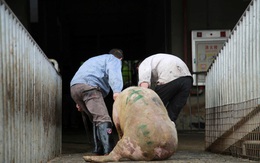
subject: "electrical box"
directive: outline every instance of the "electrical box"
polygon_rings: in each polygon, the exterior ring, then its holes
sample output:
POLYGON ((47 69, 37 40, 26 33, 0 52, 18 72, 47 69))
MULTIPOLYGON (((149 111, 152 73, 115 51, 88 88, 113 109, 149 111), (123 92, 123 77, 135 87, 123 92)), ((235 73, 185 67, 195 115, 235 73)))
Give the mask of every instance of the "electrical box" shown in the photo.
POLYGON ((193 78, 194 80, 193 85, 196 86, 203 86, 205 85, 205 81, 206 73, 209 67, 220 51, 227 40, 230 34, 230 30, 195 30, 191 32, 192 50, 192 64, 193 78))

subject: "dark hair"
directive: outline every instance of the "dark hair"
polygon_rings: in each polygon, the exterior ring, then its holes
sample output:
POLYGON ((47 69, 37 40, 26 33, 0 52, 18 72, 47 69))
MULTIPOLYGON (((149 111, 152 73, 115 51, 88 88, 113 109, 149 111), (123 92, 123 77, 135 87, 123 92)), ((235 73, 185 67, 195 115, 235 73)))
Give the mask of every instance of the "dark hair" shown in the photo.
POLYGON ((123 51, 120 49, 119 49, 114 48, 113 50, 112 48, 109 52, 109 54, 113 54, 116 58, 121 59, 122 58, 123 60, 123 51))

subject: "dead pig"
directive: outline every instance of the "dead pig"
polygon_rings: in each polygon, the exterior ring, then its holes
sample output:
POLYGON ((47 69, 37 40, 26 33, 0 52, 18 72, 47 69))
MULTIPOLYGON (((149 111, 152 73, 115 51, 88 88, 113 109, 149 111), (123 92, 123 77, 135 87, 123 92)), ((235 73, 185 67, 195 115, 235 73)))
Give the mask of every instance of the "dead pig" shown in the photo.
POLYGON ((115 101, 113 105, 113 120, 119 136, 119 140, 114 148, 109 155, 103 156, 83 156, 85 161, 98 162, 107 162, 120 161, 120 159, 125 158, 132 160, 140 161, 163 160, 167 159, 173 155, 177 148, 178 141, 176 128, 174 123, 169 118, 165 107, 157 94, 153 90, 145 88, 139 87, 130 87, 122 91, 115 101))

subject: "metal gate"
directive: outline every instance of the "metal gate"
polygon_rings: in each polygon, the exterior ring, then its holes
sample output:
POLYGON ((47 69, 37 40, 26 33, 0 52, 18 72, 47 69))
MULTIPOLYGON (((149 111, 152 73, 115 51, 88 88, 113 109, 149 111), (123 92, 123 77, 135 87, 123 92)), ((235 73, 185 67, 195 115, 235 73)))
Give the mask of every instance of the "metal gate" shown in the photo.
POLYGON ((260 0, 252 0, 248 7, 233 30, 229 39, 210 68, 207 74, 206 79, 206 148, 207 150, 219 153, 225 153, 239 157, 247 157, 245 158, 260 160, 260 78, 260 0))

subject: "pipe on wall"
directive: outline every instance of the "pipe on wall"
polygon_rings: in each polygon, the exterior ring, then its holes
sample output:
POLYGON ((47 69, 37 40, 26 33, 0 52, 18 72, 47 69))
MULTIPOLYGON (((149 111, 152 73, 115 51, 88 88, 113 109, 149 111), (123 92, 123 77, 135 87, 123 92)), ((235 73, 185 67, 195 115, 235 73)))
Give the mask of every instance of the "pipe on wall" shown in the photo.
POLYGON ((187 41, 188 43, 187 36, 188 38, 187 29, 187 0, 183 0, 182 3, 183 1, 183 34, 184 32, 183 38, 184 36, 183 41, 183 46, 184 50, 183 48, 184 56, 184 62, 189 66, 187 67, 191 67, 190 64, 189 62, 188 64, 188 52, 187 48, 188 50, 187 41))

